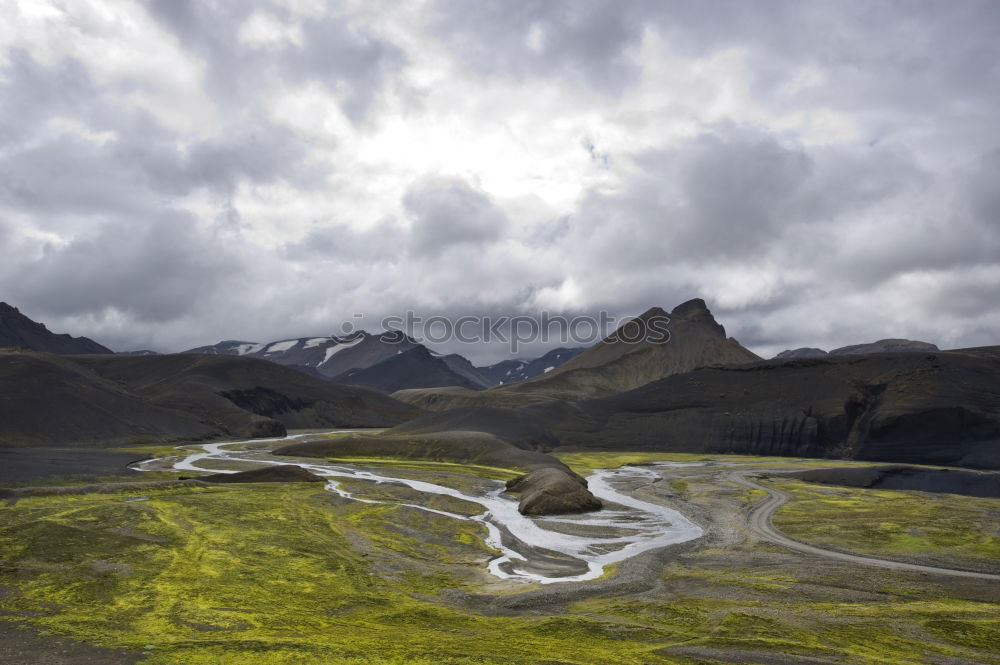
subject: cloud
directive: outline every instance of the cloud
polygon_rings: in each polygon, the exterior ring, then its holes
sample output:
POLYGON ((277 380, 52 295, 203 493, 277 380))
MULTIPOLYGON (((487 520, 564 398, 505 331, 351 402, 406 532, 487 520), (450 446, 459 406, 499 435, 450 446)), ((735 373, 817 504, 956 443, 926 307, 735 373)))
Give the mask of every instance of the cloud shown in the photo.
POLYGON ((403 198, 404 207, 411 217, 411 247, 418 255, 435 257, 450 247, 461 245, 479 246, 497 240, 509 224, 505 216, 484 193, 477 191, 461 180, 453 178, 424 178, 415 183, 408 189, 403 198))
POLYGON ((37 257, 20 263, 19 272, 32 278, 19 280, 12 290, 13 297, 49 314, 67 316, 112 310, 141 324, 155 324, 175 318, 195 308, 209 291, 226 287, 241 270, 239 260, 224 247, 224 239, 186 212, 167 210, 145 224, 122 221, 105 223, 94 232, 60 245, 43 244, 37 257))
MULTIPOLYGON (((224 338, 268 339, 333 332, 359 312, 371 323, 409 308, 427 315, 531 312, 541 308, 625 315, 703 295, 729 331, 765 355, 792 346, 836 346, 889 336, 919 336, 946 346, 988 343, 1000 323, 996 284, 1000 261, 1000 140, 996 139, 1000 12, 995 2, 970 0, 959 5, 772 1, 762 4, 654 0, 312 3, 260 0, 236 3, 101 0, 91 3, 11 3, 0 33, 0 297, 39 314, 52 328, 90 335, 113 346, 178 350, 224 338)), ((503 349, 457 347, 480 360, 496 360, 503 349)))

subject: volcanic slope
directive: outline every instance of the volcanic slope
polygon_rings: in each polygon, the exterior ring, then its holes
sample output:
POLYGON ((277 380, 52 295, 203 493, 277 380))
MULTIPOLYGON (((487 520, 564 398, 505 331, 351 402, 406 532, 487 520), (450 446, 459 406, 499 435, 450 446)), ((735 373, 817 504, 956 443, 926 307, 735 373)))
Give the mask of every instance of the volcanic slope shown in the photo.
POLYGON ((61 354, 73 354, 92 353, 109 354, 113 352, 109 349, 86 337, 73 337, 67 334, 58 334, 50 332, 44 324, 34 321, 23 314, 17 308, 0 301, 0 347, 26 348, 37 351, 61 354))
POLYGON ((576 400, 604 397, 633 389, 658 379, 704 366, 746 363, 761 360, 758 356, 726 336, 725 329, 717 323, 703 300, 693 299, 678 306, 670 313, 655 307, 623 325, 610 336, 549 372, 530 380, 479 392, 455 388, 405 390, 392 394, 400 400, 436 411, 468 406, 492 406, 512 408, 557 400, 576 400))
POLYGON ((586 449, 612 451, 649 451, 847 458, 876 461, 1000 468, 1000 347, 929 353, 891 353, 761 362, 733 366, 705 367, 674 375, 624 393, 600 399, 533 405, 518 409, 463 408, 441 413, 432 413, 384 432, 384 437, 429 437, 456 430, 480 432, 523 448, 545 450, 586 449))

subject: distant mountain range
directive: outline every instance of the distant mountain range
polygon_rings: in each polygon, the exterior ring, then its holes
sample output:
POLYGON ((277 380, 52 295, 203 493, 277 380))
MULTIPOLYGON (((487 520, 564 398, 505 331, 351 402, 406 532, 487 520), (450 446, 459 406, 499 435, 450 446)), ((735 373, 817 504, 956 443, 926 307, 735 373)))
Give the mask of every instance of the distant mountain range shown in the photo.
POLYGON ((38 351, 60 354, 111 354, 111 350, 86 337, 73 337, 67 334, 58 334, 50 332, 45 325, 36 322, 22 314, 17 308, 0 301, 0 347, 26 348, 38 351))
POLYGON ((893 352, 922 352, 939 350, 937 346, 931 343, 904 339, 885 339, 874 342, 847 346, 835 349, 828 352, 822 349, 807 347, 783 351, 776 355, 776 359, 810 358, 817 357, 853 355, 893 352))
POLYGON ((851 458, 1000 468, 1000 346, 942 352, 929 343, 892 339, 833 350, 800 349, 765 362, 726 334, 702 300, 694 298, 668 311, 654 307, 586 350, 558 349, 534 361, 512 361, 478 369, 461 356, 436 354, 410 338, 392 333, 290 339, 264 344, 230 341, 176 355, 117 355, 89 340, 54 334, 8 305, 0 308, 4 344, 17 347, 82 348, 91 355, 67 355, 11 349, 0 352, 0 446, 109 446, 127 442, 277 436, 289 428, 397 426, 385 433, 315 443, 308 454, 327 455, 350 450, 358 454, 411 455, 527 468, 562 466, 546 452, 566 447, 615 451, 648 450, 851 458))
POLYGON ((388 393, 414 388, 458 387, 472 391, 480 391, 502 383, 506 384, 529 379, 549 371, 580 353, 584 349, 556 349, 534 360, 510 360, 486 367, 476 367, 460 354, 438 354, 400 332, 385 332, 378 334, 359 331, 343 337, 321 337, 289 339, 266 343, 231 340, 187 350, 184 354, 234 355, 264 359, 341 383, 366 387, 388 393))
POLYGON ((392 396, 425 409, 438 411, 467 406, 517 407, 556 400, 572 401, 606 396, 626 391, 664 377, 709 365, 737 364, 760 360, 759 356, 743 347, 734 339, 726 337, 725 328, 716 322, 703 300, 693 299, 678 306, 669 313, 660 308, 652 308, 624 325, 602 341, 543 373, 527 380, 478 392, 455 387, 402 390, 392 396), (664 338, 658 333, 657 326, 667 326, 670 338, 664 338))
POLYGON ((490 386, 496 386, 525 381, 549 372, 553 370, 586 350, 584 347, 572 348, 559 347, 535 359, 510 359, 488 366, 476 368, 482 376, 488 380, 490 386))

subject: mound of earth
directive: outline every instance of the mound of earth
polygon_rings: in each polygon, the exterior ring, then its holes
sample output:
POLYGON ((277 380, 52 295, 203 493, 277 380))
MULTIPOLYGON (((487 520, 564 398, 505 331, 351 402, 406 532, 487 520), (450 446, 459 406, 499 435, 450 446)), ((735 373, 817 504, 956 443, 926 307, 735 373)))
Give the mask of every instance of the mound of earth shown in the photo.
POLYGON ((693 299, 678 306, 669 313, 656 306, 625 324, 604 340, 548 372, 530 380, 478 392, 456 388, 405 390, 392 394, 396 398, 429 410, 442 410, 471 406, 488 406, 512 408, 558 400, 578 400, 604 397, 633 389, 659 379, 700 367, 754 362, 761 359, 732 338, 727 338, 724 327, 717 323, 703 300, 693 299))
POLYGON ((266 467, 233 473, 221 473, 196 477, 197 481, 216 483, 254 483, 277 482, 326 482, 326 480, 306 469, 296 465, 271 465, 266 467))
POLYGON ((172 355, 146 356, 96 355, 64 356, 33 352, 7 351, 0 354, 0 447, 105 447, 155 441, 202 440, 224 436, 245 438, 284 435, 287 428, 353 427, 381 427, 394 425, 419 415, 420 411, 376 392, 334 384, 263 360, 226 356, 172 355))
POLYGON ((541 515, 575 513, 595 511, 602 509, 602 502, 588 490, 586 480, 573 472, 568 470, 552 467, 546 467, 535 470, 506 482, 507 492, 520 494, 519 512, 526 515, 541 515))
POLYGON ((871 467, 836 469, 817 469, 785 474, 808 482, 862 488, 904 490, 954 494, 976 497, 1000 498, 1000 473, 971 471, 952 469, 933 469, 902 465, 886 465, 871 467))

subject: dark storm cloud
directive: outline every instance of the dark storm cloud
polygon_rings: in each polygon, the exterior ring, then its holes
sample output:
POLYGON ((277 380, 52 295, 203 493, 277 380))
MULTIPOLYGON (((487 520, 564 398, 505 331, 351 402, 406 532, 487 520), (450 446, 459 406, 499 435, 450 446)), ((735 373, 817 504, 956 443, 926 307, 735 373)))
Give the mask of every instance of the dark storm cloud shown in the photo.
POLYGON ((94 85, 86 68, 76 60, 63 60, 50 67, 42 67, 27 54, 17 51, 13 58, 12 76, 0 84, 0 123, 21 129, 3 133, 13 137, 0 157, 0 204, 12 204, 40 213, 69 213, 83 215, 112 211, 141 214, 157 207, 156 195, 182 195, 203 187, 222 195, 231 195, 238 182, 267 183, 282 178, 304 187, 317 184, 315 176, 302 168, 307 156, 306 145, 298 135, 255 114, 246 115, 229 124, 223 133, 210 138, 193 140, 167 128, 145 111, 126 109, 94 85), (107 132, 99 141, 80 136, 74 128, 55 129, 45 124, 57 118, 73 119, 90 132, 107 132))
POLYGON ((30 279, 19 279, 10 291, 18 302, 30 302, 34 308, 51 316, 94 313, 111 307, 138 322, 162 322, 178 317, 191 309, 209 289, 225 288, 229 278, 242 271, 237 258, 225 249, 225 239, 218 236, 187 212, 166 210, 147 223, 123 221, 104 223, 93 233, 64 245, 42 244, 36 257, 21 262, 19 269, 22 275, 31 275, 30 279))
POLYGON ((509 222, 487 195, 474 189, 462 180, 451 178, 425 178, 413 184, 402 198, 405 208, 412 218, 410 247, 419 255, 433 257, 453 246, 464 245, 480 245, 494 241, 501 236, 509 222))

